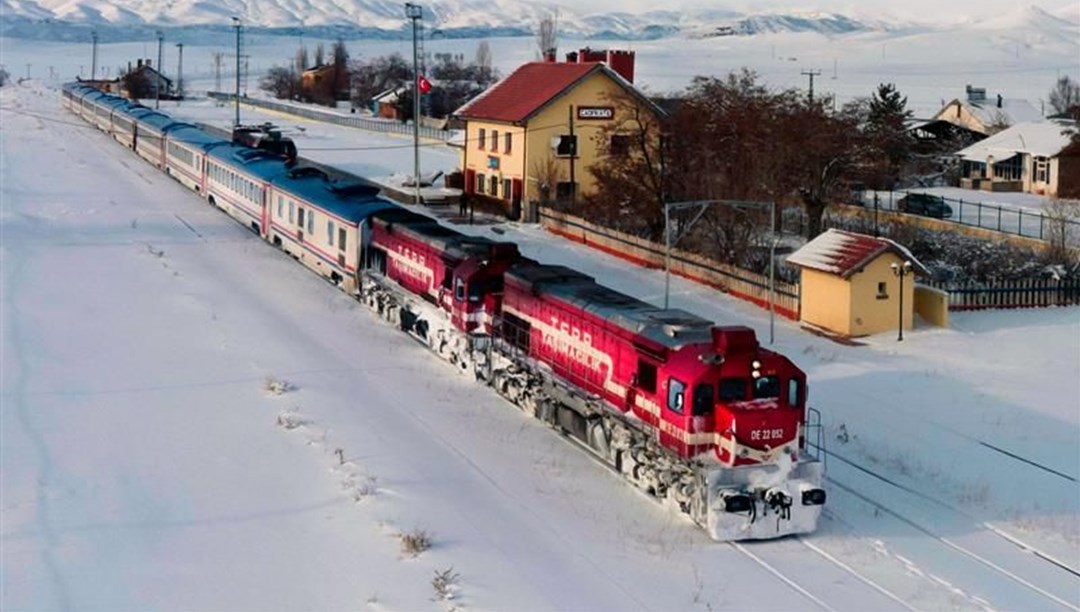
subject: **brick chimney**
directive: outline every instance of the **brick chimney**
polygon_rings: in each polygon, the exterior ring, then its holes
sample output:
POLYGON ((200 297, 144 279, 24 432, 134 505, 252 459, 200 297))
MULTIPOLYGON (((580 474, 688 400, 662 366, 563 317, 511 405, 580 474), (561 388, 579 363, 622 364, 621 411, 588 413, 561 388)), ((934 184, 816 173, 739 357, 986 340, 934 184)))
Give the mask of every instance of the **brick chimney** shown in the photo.
POLYGON ((587 47, 575 52, 567 53, 566 58, 567 63, 580 63, 601 62, 605 63, 614 71, 630 83, 634 83, 635 63, 635 52, 631 50, 595 50, 587 47))

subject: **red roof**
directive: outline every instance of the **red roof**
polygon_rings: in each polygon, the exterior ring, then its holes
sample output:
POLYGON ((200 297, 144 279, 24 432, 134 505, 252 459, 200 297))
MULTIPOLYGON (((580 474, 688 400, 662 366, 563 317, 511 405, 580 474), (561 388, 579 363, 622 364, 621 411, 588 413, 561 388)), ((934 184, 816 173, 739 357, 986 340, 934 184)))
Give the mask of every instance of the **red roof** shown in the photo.
POLYGON ((831 229, 821 234, 788 257, 787 261, 792 264, 832 273, 847 279, 881 254, 891 251, 906 261, 910 261, 919 273, 928 275, 929 271, 904 247, 888 239, 874 237, 835 229, 831 229))
POLYGON ((461 118, 511 122, 520 122, 525 120, 593 71, 603 70, 604 65, 597 62, 573 63, 533 62, 523 65, 485 92, 462 106, 455 114, 461 118))

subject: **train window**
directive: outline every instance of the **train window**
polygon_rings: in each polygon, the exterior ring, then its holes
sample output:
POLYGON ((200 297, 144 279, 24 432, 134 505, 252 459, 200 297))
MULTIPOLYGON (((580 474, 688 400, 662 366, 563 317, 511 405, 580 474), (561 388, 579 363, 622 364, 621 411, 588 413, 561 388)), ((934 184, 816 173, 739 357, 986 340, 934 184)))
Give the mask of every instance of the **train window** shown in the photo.
POLYGON ((651 393, 656 393, 657 371, 656 366, 639 358, 637 373, 637 386, 642 390, 651 393))
POLYGON ((300 229, 303 229, 305 224, 305 211, 303 207, 298 207, 298 211, 297 216, 298 223, 297 224, 300 229))
POLYGON ((315 215, 313 211, 309 211, 308 216, 307 231, 309 235, 314 235, 314 227, 315 215))
POLYGON ((796 407, 800 406, 801 386, 801 380, 793 378, 788 380, 788 395, 787 402, 790 407, 796 407))
POLYGON ((294 223, 295 219, 295 203, 291 201, 289 203, 289 223, 294 223))
POLYGON ((281 219, 284 215, 284 197, 280 195, 278 196, 277 215, 281 219))
POLYGON ((681 414, 683 413, 686 384, 674 378, 669 378, 668 387, 668 397, 667 402, 669 410, 681 414))
POLYGON ((340 251, 344 251, 346 246, 346 232, 345 228, 338 228, 338 247, 340 251))
POLYGON ((327 220, 327 228, 328 242, 329 246, 334 246, 334 236, 335 232, 334 223, 332 220, 327 220))
POLYGON ((744 401, 747 397, 747 382, 745 378, 729 378, 721 378, 719 385, 719 397, 720 401, 728 402, 733 401, 744 401))
POLYGON ((753 389, 753 395, 754 399, 778 398, 780 394, 780 381, 778 376, 760 376, 754 380, 753 389))
POLYGON ((705 416, 711 413, 713 408, 713 400, 714 396, 712 384, 707 383, 695 385, 692 410, 692 416, 705 416))

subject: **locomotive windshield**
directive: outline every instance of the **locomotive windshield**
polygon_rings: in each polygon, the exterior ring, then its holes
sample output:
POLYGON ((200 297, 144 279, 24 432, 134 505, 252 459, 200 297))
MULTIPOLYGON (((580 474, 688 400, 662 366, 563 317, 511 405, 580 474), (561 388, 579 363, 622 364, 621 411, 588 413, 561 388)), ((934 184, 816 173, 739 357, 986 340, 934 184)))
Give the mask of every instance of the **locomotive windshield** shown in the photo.
POLYGON ((780 394, 780 377, 775 376, 760 376, 754 380, 753 389, 753 399, 764 399, 779 398, 780 394))

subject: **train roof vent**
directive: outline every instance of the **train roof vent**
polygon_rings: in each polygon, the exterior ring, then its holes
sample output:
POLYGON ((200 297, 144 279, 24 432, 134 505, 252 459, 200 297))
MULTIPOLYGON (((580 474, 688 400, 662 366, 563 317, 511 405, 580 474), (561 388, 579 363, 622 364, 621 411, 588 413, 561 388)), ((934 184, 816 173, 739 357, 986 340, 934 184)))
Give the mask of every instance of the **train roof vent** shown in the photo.
POLYGON ((579 293, 579 297, 594 303, 611 306, 632 306, 641 304, 636 299, 603 286, 595 285, 591 287, 583 288, 579 293))
POLYGON ((341 184, 334 184, 329 187, 330 191, 339 196, 358 196, 373 197, 379 194, 380 188, 362 183, 356 182, 341 184))
MULTIPOLYGON (((291 179, 302 179, 306 178, 319 177, 325 180, 329 180, 327 173, 320 169, 313 167, 300 167, 289 170, 287 176, 291 179)), ((256 150, 252 150, 254 151, 263 152, 256 150)))

